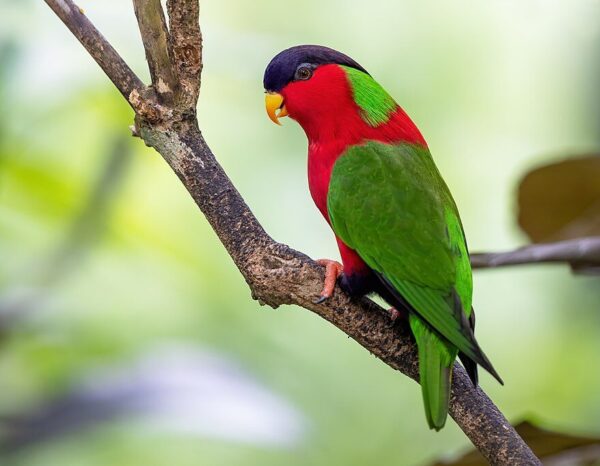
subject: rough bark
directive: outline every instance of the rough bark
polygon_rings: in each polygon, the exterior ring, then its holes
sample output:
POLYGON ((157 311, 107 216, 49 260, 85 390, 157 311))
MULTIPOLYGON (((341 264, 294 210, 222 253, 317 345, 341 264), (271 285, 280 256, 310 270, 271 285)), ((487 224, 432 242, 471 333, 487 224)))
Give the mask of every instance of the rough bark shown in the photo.
POLYGON ((167 6, 170 28, 170 39, 174 61, 174 65, 178 73, 181 89, 178 104, 182 110, 195 111, 200 89, 202 65, 202 37, 199 22, 199 0, 167 0, 167 6))
MULTIPOLYGON (((247 282, 254 298, 274 308, 284 304, 295 304, 311 311, 330 322, 388 365, 414 379, 419 379, 416 347, 405 324, 391 325, 387 312, 368 299, 352 300, 338 288, 332 298, 321 304, 315 304, 323 283, 323 269, 307 256, 273 240, 263 229, 219 164, 202 136, 195 115, 195 107, 199 92, 202 63, 202 44, 200 32, 198 0, 171 0, 167 2, 170 22, 168 38, 172 48, 172 70, 179 78, 180 92, 172 106, 158 101, 154 89, 130 84, 139 81, 132 72, 128 80, 115 79, 114 72, 119 78, 122 68, 102 67, 136 110, 136 133, 150 146, 156 149, 173 169, 211 225, 247 282)), ((455 365, 449 413, 473 443, 493 465, 539 465, 539 461, 498 409, 480 388, 474 388, 462 367, 455 365)), ((107 49, 96 29, 87 27, 83 44, 102 66, 106 59, 97 55, 107 49)), ((44 0, 57 12, 57 5, 71 9, 76 8, 70 0, 44 0)), ((72 31, 73 13, 60 15, 72 31)))

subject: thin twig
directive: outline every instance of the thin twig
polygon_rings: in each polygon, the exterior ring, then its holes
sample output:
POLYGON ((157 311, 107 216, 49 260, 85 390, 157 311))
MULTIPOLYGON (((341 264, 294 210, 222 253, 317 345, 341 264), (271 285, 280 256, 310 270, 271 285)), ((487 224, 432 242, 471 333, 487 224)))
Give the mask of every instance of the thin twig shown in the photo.
MULTIPOLYGON (((205 141, 198 126, 194 111, 198 94, 202 64, 198 9, 198 0, 169 0, 170 32, 173 48, 173 62, 178 71, 182 96, 166 119, 156 122, 137 114, 137 128, 145 143, 158 151, 178 176, 213 228, 247 282, 254 298, 275 308, 283 304, 295 304, 312 311, 337 327, 391 367, 417 380, 418 376, 418 362, 415 344, 406 325, 391 325, 388 313, 368 299, 352 300, 338 288, 331 299, 320 305, 314 303, 323 282, 323 269, 307 256, 273 240, 264 230, 229 179, 205 141)), ((457 364, 454 372, 451 396, 450 413, 460 427, 492 465, 540 465, 539 461, 502 414, 480 388, 474 388, 462 367, 457 364)))
POLYGON ((161 103, 166 104, 173 103, 174 97, 178 90, 177 80, 169 52, 169 35, 162 6, 160 0, 133 0, 134 7, 145 51, 152 82, 161 103))
POLYGON ((129 96, 134 89, 141 90, 144 86, 141 81, 112 46, 86 17, 82 9, 78 7, 70 0, 44 0, 81 43, 129 103, 129 96))
POLYGON ((477 253, 471 254, 471 263, 474 268, 491 268, 514 265, 545 263, 567 263, 575 267, 600 267, 600 237, 586 237, 552 243, 533 244, 512 251, 496 253, 477 253))

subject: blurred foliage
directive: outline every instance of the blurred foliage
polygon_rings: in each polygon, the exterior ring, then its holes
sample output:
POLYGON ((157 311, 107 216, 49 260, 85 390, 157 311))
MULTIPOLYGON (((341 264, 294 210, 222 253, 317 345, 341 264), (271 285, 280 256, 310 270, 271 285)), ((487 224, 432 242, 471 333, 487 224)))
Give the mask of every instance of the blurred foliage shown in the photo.
POLYGON ((519 224, 534 243, 546 242, 600 235, 600 155, 573 158, 536 168, 528 173, 519 185, 519 224))
POLYGON ((172 345, 154 349, 135 361, 93 370, 82 380, 60 394, 28 410, 3 420, 0 441, 0 453, 5 459, 37 446, 43 442, 55 442, 86 430, 98 429, 100 423, 118 422, 131 424, 142 430, 152 430, 165 434, 191 432, 198 435, 274 448, 295 445, 302 437, 305 421, 300 414, 229 360, 204 349, 172 345))
MULTIPOLYGON (((544 465, 551 466, 595 466, 600 465, 600 437, 587 437, 571 435, 544 429, 528 421, 523 421, 516 425, 515 429, 531 448, 544 465)), ((488 463, 478 451, 473 450, 455 460, 438 462, 431 466, 486 466, 488 463)))
MULTIPOLYGON (((289 308, 272 311, 252 302, 246 284, 180 183, 157 154, 132 137, 124 142, 128 161, 108 185, 109 191, 97 208, 94 192, 108 170, 116 140, 127 135, 132 116, 127 104, 43 2, 0 0, 0 181, 0 308, 11 315, 0 348, 0 417, 15 419, 66 396, 97 368, 128 367, 166 342, 208 349, 238 364, 267 390, 288 402, 308 421, 303 439, 295 444, 266 445, 193 432, 149 429, 144 421, 128 425, 127 416, 23 449, 0 463, 18 466, 184 465, 409 465, 426 464, 446 453, 464 450, 469 442, 451 422, 439 435, 427 430, 418 387, 369 355, 337 330, 307 312, 289 308), (80 251, 64 275, 47 287, 39 277, 60 249, 72 243, 72 230, 84 217, 87 230, 80 251), (27 302, 27 313, 10 313, 16 304, 27 302)), ((522 172, 548 160, 540 154, 595 151, 599 145, 597 66, 600 5, 596 2, 549 3, 532 0, 478 2, 417 0, 360 2, 307 0, 299 4, 262 0, 255 2, 203 2, 202 13, 206 59, 199 113, 203 132, 223 166, 267 230, 276 238, 315 257, 338 256, 334 238, 312 203, 306 187, 305 135, 292 121, 277 129, 264 114, 261 83, 264 66, 277 51, 296 43, 324 43, 356 57, 396 98, 421 128, 458 203, 472 250, 507 249, 524 241, 514 221, 513 190, 522 172)), ((503 388, 482 376, 483 387, 510 419, 530 411, 570 431, 600 432, 600 376, 591 362, 600 351, 600 292, 596 279, 574 279, 563 269, 540 266, 525 270, 506 270, 474 276, 479 340, 507 381, 503 388)), ((145 77, 144 56, 130 2, 80 0, 79 4, 134 68, 145 77)))

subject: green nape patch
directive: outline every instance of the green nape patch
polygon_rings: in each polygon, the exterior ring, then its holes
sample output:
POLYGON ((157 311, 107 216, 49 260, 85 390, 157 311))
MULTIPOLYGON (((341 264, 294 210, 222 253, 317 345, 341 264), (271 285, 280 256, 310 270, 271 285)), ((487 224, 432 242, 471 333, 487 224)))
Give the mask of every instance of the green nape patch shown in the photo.
POLYGON ((353 91, 354 100, 362 111, 362 118, 371 126, 375 127, 387 122, 396 108, 397 104, 384 88, 369 75, 352 67, 342 66, 347 75, 353 91))

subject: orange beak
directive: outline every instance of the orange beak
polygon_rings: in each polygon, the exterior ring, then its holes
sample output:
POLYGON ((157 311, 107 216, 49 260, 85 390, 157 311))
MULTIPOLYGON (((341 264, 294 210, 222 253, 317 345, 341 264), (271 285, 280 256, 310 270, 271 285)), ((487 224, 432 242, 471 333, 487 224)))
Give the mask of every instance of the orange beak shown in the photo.
POLYGON ((267 92, 265 96, 265 104, 267 113, 270 119, 276 124, 281 125, 278 119, 289 115, 284 103, 284 99, 282 95, 278 93, 267 92))

